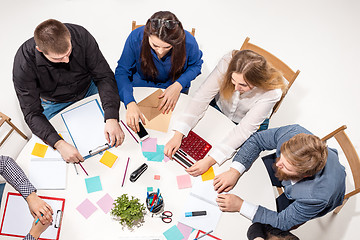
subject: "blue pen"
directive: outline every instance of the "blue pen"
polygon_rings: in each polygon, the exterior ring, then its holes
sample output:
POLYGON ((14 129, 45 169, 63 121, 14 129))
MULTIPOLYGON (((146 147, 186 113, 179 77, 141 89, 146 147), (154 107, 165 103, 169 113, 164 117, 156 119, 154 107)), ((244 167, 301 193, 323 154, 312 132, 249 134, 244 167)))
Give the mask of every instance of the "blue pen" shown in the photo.
MULTIPOLYGON (((35 222, 36 225, 39 221, 39 217, 35 222)), ((42 212, 41 215, 42 216, 43 216, 42 212)))

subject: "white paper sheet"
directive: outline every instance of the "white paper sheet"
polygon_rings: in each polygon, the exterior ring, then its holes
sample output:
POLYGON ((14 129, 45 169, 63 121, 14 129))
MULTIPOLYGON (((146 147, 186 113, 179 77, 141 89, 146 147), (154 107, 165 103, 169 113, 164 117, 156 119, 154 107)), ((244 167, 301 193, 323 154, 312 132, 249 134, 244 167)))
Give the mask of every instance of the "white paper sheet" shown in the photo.
MULTIPOLYGON (((3 224, 0 235, 6 234, 19 236, 22 237, 26 236, 31 228, 34 219, 29 210, 27 203, 21 195, 14 195, 10 194, 8 200, 5 215, 3 220, 3 224)), ((46 229, 41 235, 41 238, 52 239, 56 239, 59 228, 55 228, 55 221, 57 210, 61 210, 63 201, 60 200, 42 199, 46 202, 51 206, 54 212, 53 219, 53 224, 46 229)))
POLYGON ((89 151, 97 148, 107 143, 104 134, 104 128, 105 126, 103 113, 97 100, 93 100, 89 102, 61 114, 62 117, 71 136, 76 147, 82 156, 84 157, 89 155, 89 151))
POLYGON ((29 175, 29 179, 32 184, 38 189, 65 189, 66 187, 67 165, 65 161, 61 158, 35 158, 30 161, 29 175))
POLYGON ((215 230, 221 215, 221 211, 215 202, 217 194, 213 186, 212 181, 202 181, 200 177, 195 179, 191 192, 186 201, 184 207, 183 215, 179 221, 180 222, 193 228, 207 232, 211 230, 215 230), (185 212, 192 212, 195 211, 206 211, 207 215, 203 216, 185 217, 185 212))

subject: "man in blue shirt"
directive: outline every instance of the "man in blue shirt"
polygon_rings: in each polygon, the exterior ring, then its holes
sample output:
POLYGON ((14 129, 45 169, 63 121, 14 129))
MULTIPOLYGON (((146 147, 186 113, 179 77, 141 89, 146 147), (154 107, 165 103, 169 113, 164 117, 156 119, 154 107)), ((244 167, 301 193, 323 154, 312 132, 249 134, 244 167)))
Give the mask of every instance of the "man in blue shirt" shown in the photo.
POLYGON ((276 153, 264 158, 264 162, 273 160, 274 176, 271 176, 271 169, 268 169, 270 175, 273 179, 277 179, 284 189, 284 193, 278 198, 282 200, 279 204, 277 212, 268 209, 261 206, 252 204, 233 194, 219 194, 217 200, 219 206, 222 211, 234 212, 238 212, 252 221, 270 225, 281 230, 288 230, 309 220, 315 218, 322 216, 331 211, 342 203, 345 191, 345 179, 346 175, 344 167, 340 164, 336 150, 327 147, 325 142, 323 142, 304 128, 298 125, 292 125, 283 127, 271 129, 253 134, 240 148, 234 159, 230 170, 217 176, 214 180, 215 189, 220 193, 232 189, 242 174, 249 169, 262 151, 276 149, 276 153))

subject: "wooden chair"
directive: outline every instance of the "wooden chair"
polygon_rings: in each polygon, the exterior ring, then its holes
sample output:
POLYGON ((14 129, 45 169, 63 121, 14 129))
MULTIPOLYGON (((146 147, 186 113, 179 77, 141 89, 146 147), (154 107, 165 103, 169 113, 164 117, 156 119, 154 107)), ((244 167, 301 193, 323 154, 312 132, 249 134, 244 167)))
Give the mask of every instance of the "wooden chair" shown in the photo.
MULTIPOLYGON (((138 25, 137 26, 136 21, 132 21, 132 31, 142 26, 145 26, 143 25, 138 25)), ((192 31, 189 33, 193 34, 191 35, 195 37, 195 28, 192 28, 192 31)))
POLYGON ((251 50, 263 56, 267 61, 271 63, 273 67, 274 67, 282 73, 284 78, 286 79, 288 83, 286 91, 284 91, 280 100, 276 103, 270 116, 271 119, 271 117, 278 109, 285 96, 297 77, 300 72, 299 69, 295 72, 283 62, 272 54, 256 45, 249 42, 250 38, 248 37, 247 37, 242 45, 240 50, 251 50))
POLYGON ((342 205, 338 206, 334 211, 335 214, 339 213, 339 212, 351 196, 352 196, 360 192, 360 160, 358 155, 352 143, 345 132, 346 126, 344 125, 322 138, 323 141, 326 141, 331 138, 334 137, 340 146, 345 155, 346 158, 349 164, 354 182, 355 188, 354 190, 346 194, 345 195, 342 205))
POLYGON ((14 130, 17 132, 26 140, 29 138, 23 133, 11 122, 11 118, 10 118, 4 114, 0 112, 0 127, 6 122, 11 128, 11 129, 5 136, 2 140, 1 139, 0 146, 1 146, 14 130))

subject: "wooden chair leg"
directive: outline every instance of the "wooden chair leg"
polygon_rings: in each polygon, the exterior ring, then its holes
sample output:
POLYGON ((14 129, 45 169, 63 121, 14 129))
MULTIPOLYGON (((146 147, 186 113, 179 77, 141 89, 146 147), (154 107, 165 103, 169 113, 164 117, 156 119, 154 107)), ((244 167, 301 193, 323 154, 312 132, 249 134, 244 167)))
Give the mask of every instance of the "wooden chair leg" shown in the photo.
POLYGON ((334 214, 338 214, 348 200, 349 198, 345 199, 344 198, 342 205, 341 205, 336 208, 335 209, 333 212, 334 214))
POLYGON ((9 124, 14 130, 15 128, 16 133, 17 132, 26 140, 29 138, 17 128, 14 124, 9 121, 6 122, 9 124))
POLYGON ((10 135, 13 131, 15 129, 12 128, 3 139, 0 143, 0 146, 2 146, 5 141, 10 135))

